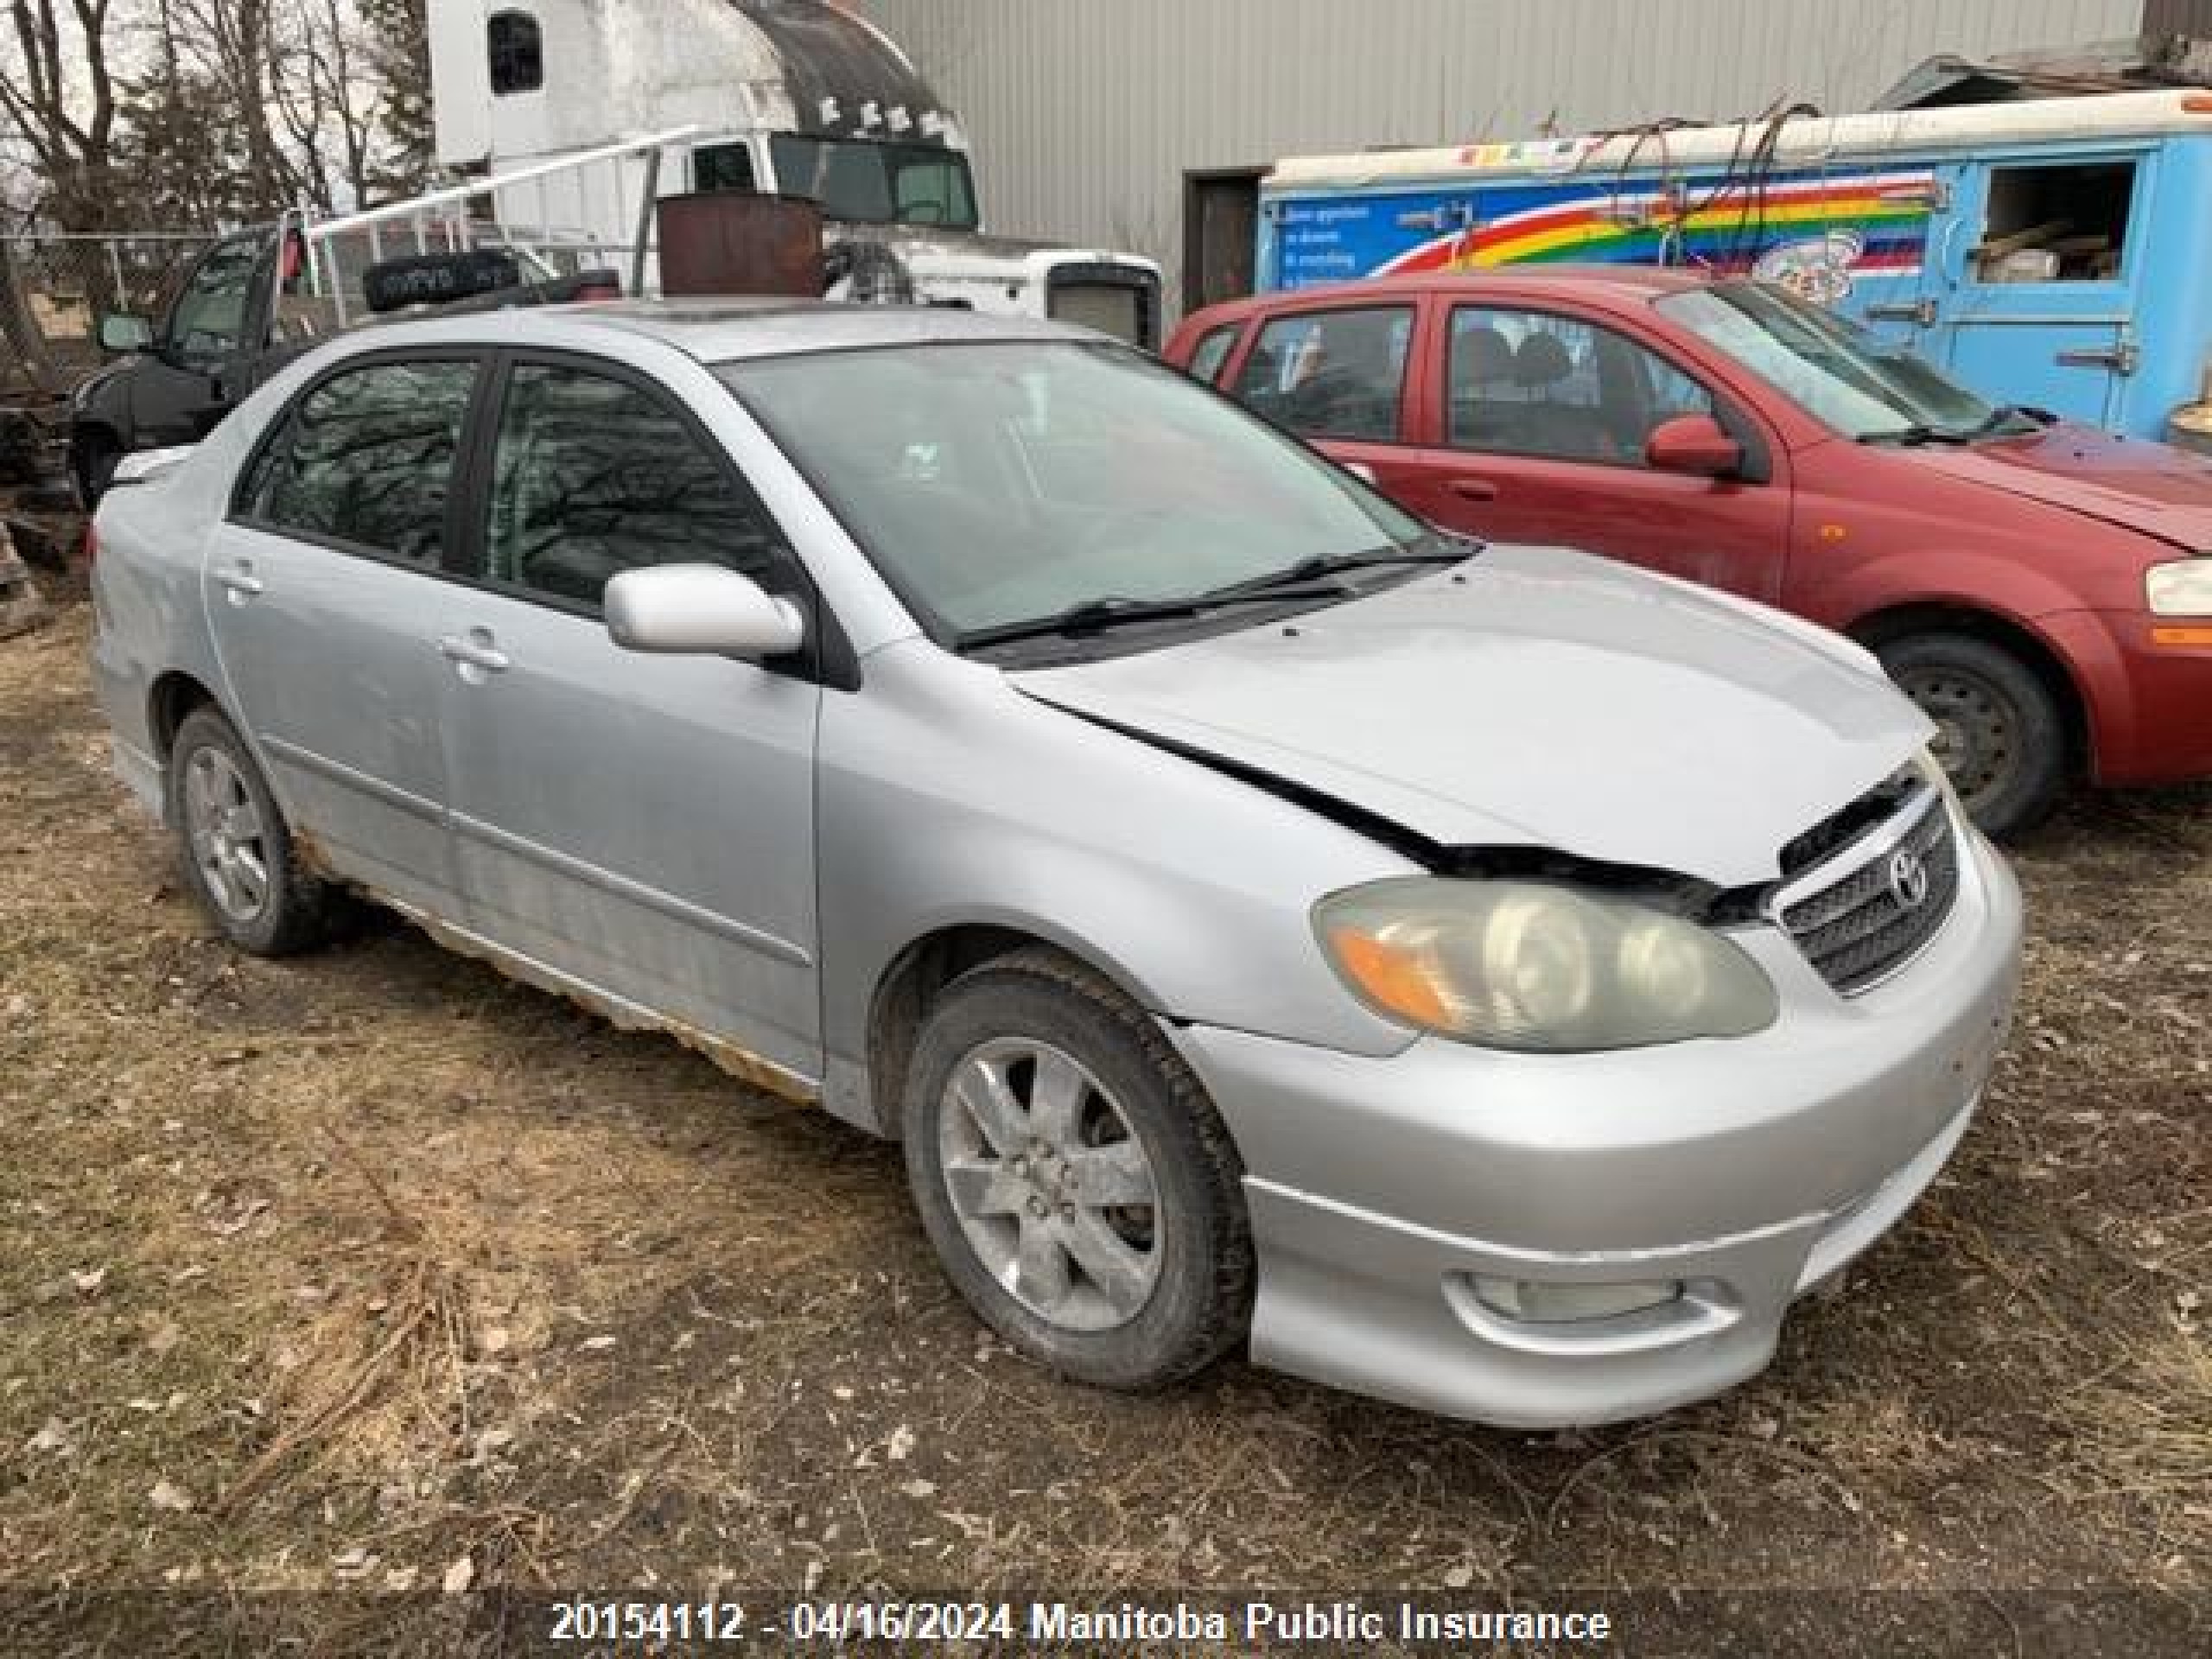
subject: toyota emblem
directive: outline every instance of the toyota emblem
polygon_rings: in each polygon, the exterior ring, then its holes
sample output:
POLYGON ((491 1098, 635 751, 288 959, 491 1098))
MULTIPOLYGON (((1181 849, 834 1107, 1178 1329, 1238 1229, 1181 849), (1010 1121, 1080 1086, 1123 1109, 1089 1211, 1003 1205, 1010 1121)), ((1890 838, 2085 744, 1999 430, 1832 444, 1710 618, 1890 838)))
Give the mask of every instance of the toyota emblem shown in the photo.
POLYGON ((1901 849, 1893 855, 1888 865, 1889 888, 1900 907, 1908 911, 1916 910, 1926 901, 1931 881, 1925 862, 1918 854, 1910 849, 1901 849))

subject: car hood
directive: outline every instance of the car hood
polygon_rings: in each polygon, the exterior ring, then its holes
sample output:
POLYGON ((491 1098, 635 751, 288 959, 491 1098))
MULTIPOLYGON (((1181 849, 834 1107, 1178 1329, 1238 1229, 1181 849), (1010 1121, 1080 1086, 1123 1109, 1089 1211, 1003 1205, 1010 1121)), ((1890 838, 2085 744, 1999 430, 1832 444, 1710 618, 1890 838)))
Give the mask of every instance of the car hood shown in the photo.
POLYGON ((1926 446, 1907 453, 1916 464, 1955 478, 2001 490, 2164 540, 2190 551, 2212 550, 2212 463, 2162 443, 2113 436, 2085 426, 2064 422, 2030 436, 1956 447, 1926 446))
POLYGON ((1664 868, 1730 888, 1774 879, 1783 846, 1896 771, 1933 729, 1858 647, 1808 624, 1716 594, 1561 550, 1493 546, 1459 569, 1281 623, 1098 662, 1017 671, 1009 677, 1027 695, 1068 711, 1330 797, 1442 847, 1539 847, 1605 862, 1664 868))

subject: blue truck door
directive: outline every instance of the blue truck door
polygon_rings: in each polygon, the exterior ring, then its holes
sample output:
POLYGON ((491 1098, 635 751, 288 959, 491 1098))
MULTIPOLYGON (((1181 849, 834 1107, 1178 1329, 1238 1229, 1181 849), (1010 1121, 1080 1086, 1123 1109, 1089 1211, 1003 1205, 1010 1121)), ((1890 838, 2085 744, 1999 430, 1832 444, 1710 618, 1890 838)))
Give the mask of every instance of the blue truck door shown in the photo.
POLYGON ((1939 241, 1936 295, 1937 316, 1931 353, 1968 386, 1995 400, 2031 405, 2094 424, 2118 429, 2128 417, 2130 382, 2140 363, 2136 310, 2156 168, 2153 153, 2141 150, 1977 162, 1960 168, 1952 217, 1939 241))

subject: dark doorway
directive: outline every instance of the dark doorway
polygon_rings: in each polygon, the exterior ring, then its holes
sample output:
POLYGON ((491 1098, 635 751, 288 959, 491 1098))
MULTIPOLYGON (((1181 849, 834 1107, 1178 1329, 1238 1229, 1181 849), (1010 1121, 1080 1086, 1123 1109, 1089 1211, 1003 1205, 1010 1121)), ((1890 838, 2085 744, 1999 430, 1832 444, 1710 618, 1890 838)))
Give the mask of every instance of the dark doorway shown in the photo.
POLYGON ((1182 302, 1186 312, 1252 293, 1255 285, 1259 182, 1266 169, 1249 168, 1188 172, 1185 175, 1185 231, 1182 302))

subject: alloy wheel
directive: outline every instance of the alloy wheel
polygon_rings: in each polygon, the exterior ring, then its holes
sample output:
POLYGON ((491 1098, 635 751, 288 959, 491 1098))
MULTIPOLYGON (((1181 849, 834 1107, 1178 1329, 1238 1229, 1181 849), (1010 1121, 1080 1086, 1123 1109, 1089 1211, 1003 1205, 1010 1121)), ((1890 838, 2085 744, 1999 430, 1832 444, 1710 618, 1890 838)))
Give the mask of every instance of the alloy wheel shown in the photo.
POLYGON ((1160 1195, 1150 1160, 1115 1097, 1089 1069, 1058 1048, 1028 1039, 1003 1039, 982 1045, 965 1056, 951 1073, 938 1115, 940 1165, 955 1216, 982 1266, 1026 1309, 1063 1330, 1098 1332, 1126 1325, 1144 1309, 1160 1277, 1163 1231, 1160 1195))

